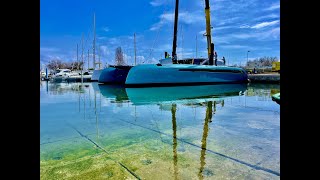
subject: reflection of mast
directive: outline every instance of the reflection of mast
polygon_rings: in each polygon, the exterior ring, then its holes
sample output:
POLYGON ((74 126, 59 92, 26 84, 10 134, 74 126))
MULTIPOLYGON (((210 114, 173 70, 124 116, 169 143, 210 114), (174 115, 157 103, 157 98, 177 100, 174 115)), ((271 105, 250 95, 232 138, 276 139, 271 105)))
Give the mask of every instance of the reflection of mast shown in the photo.
MULTIPOLYGON (((85 115, 86 109, 85 100, 86 102, 85 97, 85 92, 83 94, 84 108, 84 121, 85 119, 85 115)), ((84 85, 80 86, 83 87, 83 86, 84 85)), ((85 89, 83 90, 85 91, 85 89)))
POLYGON ((46 91, 48 95, 48 81, 46 81, 46 91))
POLYGON ((100 105, 100 109, 99 109, 101 113, 101 92, 99 93, 100 105))
POLYGON ((177 56, 176 52, 177 42, 177 32, 178 16, 178 12, 179 0, 176 0, 175 8, 175 12, 174 27, 174 35, 173 40, 172 55, 172 63, 175 64, 177 63, 177 56))
POLYGON ((135 122, 137 118, 136 113, 136 105, 134 105, 135 111, 135 122))
POLYGON ((89 73, 89 60, 90 62, 89 55, 89 48, 88 51, 88 68, 87 69, 89 73))
POLYGON ((91 108, 91 101, 90 88, 89 89, 89 102, 91 108))
POLYGON ((176 125, 176 116, 175 118, 176 110, 176 104, 172 104, 171 113, 172 111, 172 120, 173 136, 173 153, 174 169, 174 175, 175 179, 179 179, 177 177, 178 173, 177 160, 178 160, 177 155, 177 146, 176 125))
POLYGON ((79 113, 80 111, 80 88, 81 86, 79 84, 78 88, 79 100, 79 113))
MULTIPOLYGON (((200 165, 199 174, 198 172, 199 179, 203 179, 203 175, 202 173, 204 169, 205 161, 206 145, 206 141, 208 134, 209 126, 208 128, 209 122, 212 122, 212 101, 210 101, 207 103, 207 107, 205 121, 203 129, 202 143, 201 148, 202 148, 201 152, 200 161, 200 165)), ((214 105, 216 104, 214 100, 214 105)))
POLYGON ((99 138, 99 134, 98 123, 97 111, 96 104, 96 92, 94 92, 94 106, 95 112, 96 122, 97 136, 97 140, 99 138))
MULTIPOLYGON (((216 101, 213 102, 213 107, 214 107, 213 113, 215 114, 216 111, 216 101)), ((210 122, 211 122, 211 119, 210 122)), ((212 102, 211 102, 212 103, 212 102)), ((211 104, 212 105, 212 104, 211 104)))

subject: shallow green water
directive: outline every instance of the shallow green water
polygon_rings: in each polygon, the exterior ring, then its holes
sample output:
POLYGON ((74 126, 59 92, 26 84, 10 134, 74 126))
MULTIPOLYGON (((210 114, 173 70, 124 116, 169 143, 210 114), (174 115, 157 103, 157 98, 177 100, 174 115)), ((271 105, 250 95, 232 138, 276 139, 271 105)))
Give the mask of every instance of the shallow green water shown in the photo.
POLYGON ((120 86, 102 85, 95 83, 84 83, 81 88, 79 83, 58 83, 54 84, 42 82, 40 89, 40 179, 47 179, 280 179, 280 105, 271 100, 271 95, 280 92, 280 85, 264 84, 240 85, 220 85, 171 87, 151 88, 134 88, 126 89, 120 86))

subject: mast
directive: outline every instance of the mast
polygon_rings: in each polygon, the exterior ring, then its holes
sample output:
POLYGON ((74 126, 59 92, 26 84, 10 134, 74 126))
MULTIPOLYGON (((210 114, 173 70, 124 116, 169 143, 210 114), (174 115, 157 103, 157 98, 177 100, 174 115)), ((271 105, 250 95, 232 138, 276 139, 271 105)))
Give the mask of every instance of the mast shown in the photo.
POLYGON ((94 27, 93 25, 94 29, 93 31, 94 31, 93 47, 93 65, 94 71, 96 66, 95 57, 95 43, 96 39, 95 24, 95 12, 94 14, 94 20, 93 18, 94 23, 93 21, 94 27))
POLYGON ((83 83, 83 71, 84 61, 83 57, 84 49, 83 38, 84 40, 84 34, 82 34, 82 44, 81 42, 82 46, 82 53, 81 57, 82 61, 81 76, 81 83, 83 83))
POLYGON ((173 40, 172 55, 172 63, 175 64, 177 63, 176 46, 177 44, 177 32, 178 16, 178 12, 179 0, 176 0, 175 8, 175 12, 174 27, 174 36, 173 40))
POLYGON ((101 48, 99 44, 99 50, 98 48, 99 53, 98 51, 99 55, 99 71, 101 68, 101 63, 100 59, 101 53, 101 48))
POLYGON ((213 59, 214 45, 211 41, 211 32, 210 17, 210 13, 209 0, 205 0, 205 7, 206 23, 206 32, 205 36, 207 36, 207 45, 208 51, 209 65, 213 65, 213 59))
POLYGON ((79 70, 79 65, 78 52, 78 43, 77 46, 77 64, 78 62, 77 66, 77 70, 79 70))
POLYGON ((90 61, 89 56, 89 48, 88 51, 88 68, 87 69, 89 73, 89 59, 90 61))
POLYGON ((197 57, 197 52, 198 54, 197 47, 197 34, 196 37, 196 59, 197 57))
POLYGON ((135 57, 134 55, 135 62, 135 66, 136 64, 136 34, 134 32, 134 51, 135 57))

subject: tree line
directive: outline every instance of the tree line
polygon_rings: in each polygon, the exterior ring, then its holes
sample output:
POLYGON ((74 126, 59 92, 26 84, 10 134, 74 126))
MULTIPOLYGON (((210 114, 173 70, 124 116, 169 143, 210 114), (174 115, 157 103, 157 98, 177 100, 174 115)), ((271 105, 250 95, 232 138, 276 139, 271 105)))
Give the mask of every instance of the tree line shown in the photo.
POLYGON ((83 62, 63 62, 62 60, 54 59, 55 60, 50 60, 47 65, 48 68, 52 70, 61 69, 79 70, 83 69, 82 68, 83 62))
MULTIPOLYGON (((70 62, 63 62, 62 60, 56 59, 52 59, 54 60, 51 60, 46 64, 47 68, 52 69, 50 70, 62 69, 79 70, 81 70, 84 63, 82 62, 76 62, 78 61, 70 62)), ((114 61, 115 65, 126 65, 126 63, 124 59, 123 51, 122 51, 121 47, 117 47, 115 51, 115 59, 114 61)), ((94 68, 89 68, 92 69, 94 68)))
POLYGON ((263 57, 257 58, 253 60, 249 60, 247 66, 251 63, 253 62, 255 63, 259 63, 263 66, 272 66, 273 61, 274 62, 278 62, 280 60, 276 57, 271 57, 265 56, 263 57))

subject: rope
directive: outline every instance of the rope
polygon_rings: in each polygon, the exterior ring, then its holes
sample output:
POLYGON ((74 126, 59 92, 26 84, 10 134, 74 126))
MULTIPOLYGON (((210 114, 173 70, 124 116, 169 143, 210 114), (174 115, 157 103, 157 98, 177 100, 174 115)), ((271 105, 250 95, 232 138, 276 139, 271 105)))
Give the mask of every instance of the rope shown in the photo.
MULTIPOLYGON (((148 58, 144 61, 141 63, 144 63, 146 61, 149 61, 150 57, 151 58, 153 51, 155 45, 157 41, 159 36, 160 28, 158 28, 157 31, 156 37, 154 41, 151 50, 150 48, 150 52, 148 58)), ((165 5, 164 8, 163 13, 164 15, 167 10, 167 8, 165 5)), ((163 15, 160 20, 160 22, 162 22, 164 18, 163 15)))

